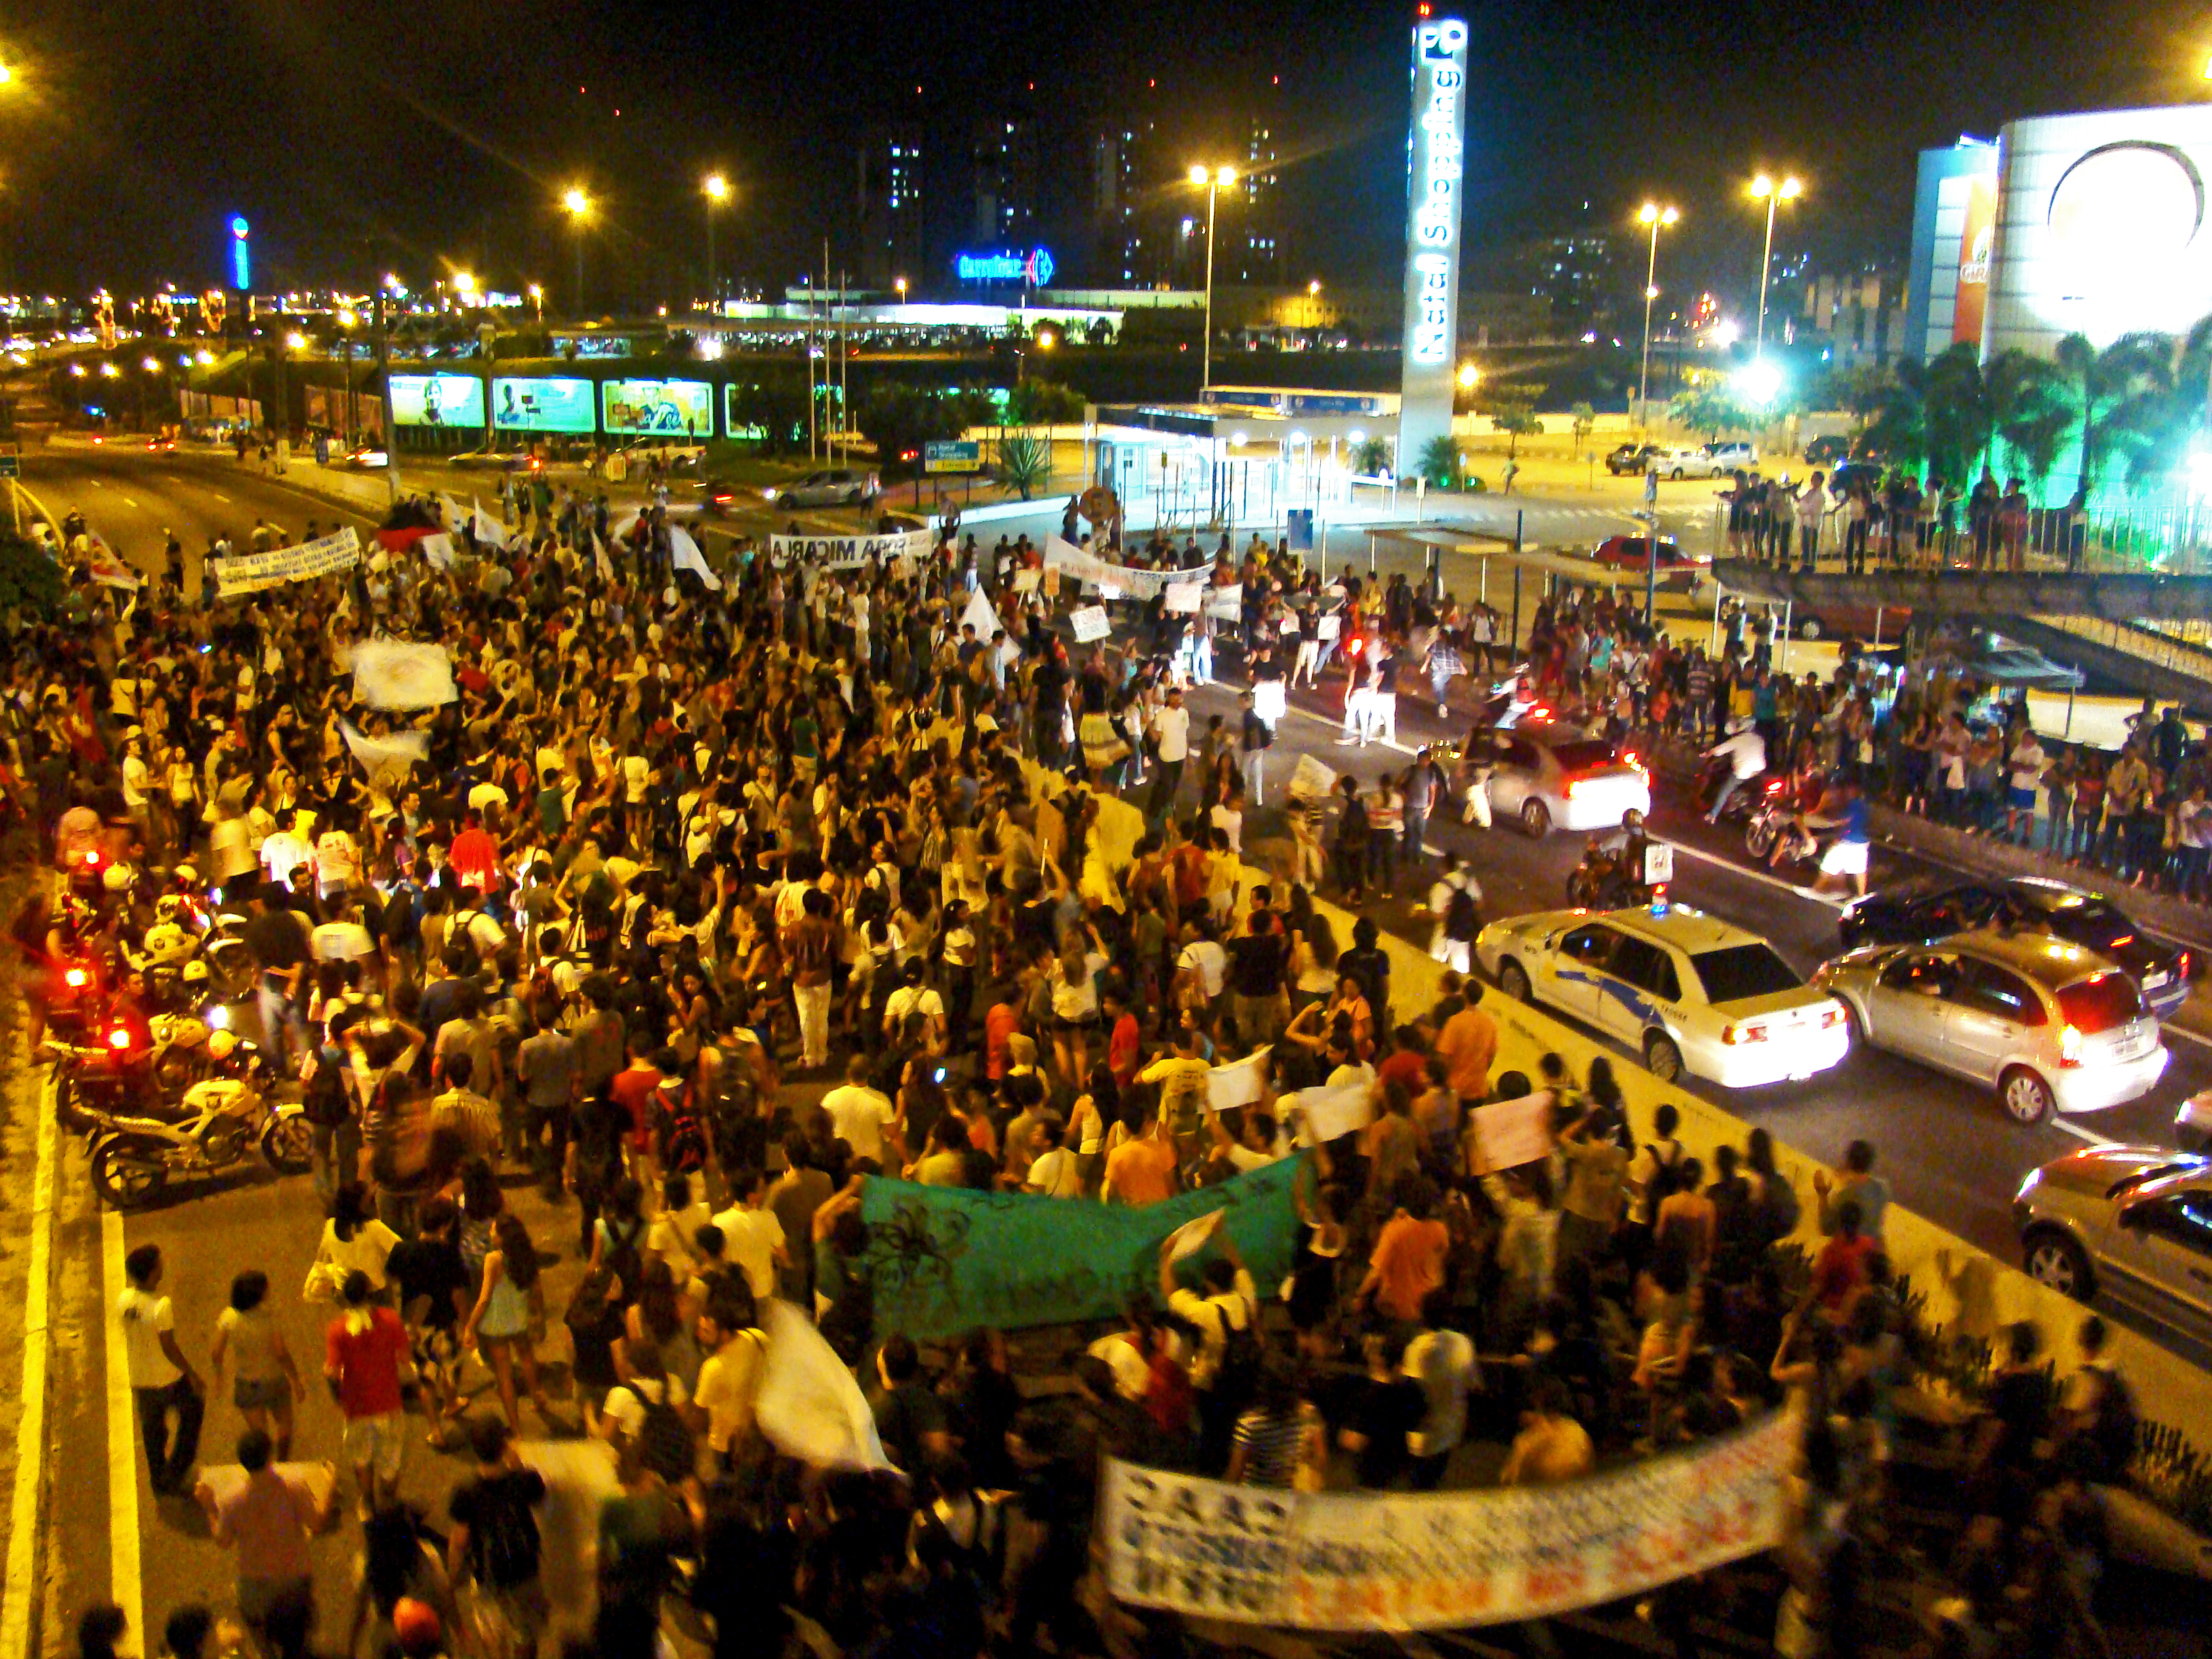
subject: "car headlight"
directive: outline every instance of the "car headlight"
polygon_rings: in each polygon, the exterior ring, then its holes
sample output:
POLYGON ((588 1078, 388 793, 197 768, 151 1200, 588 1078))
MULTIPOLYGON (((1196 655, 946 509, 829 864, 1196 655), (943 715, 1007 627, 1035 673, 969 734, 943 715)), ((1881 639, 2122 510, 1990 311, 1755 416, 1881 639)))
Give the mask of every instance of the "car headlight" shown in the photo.
POLYGON ((2029 1172, 2021 1183, 2015 1193, 2015 1202, 2026 1202, 2039 1188, 2042 1180, 2042 1170, 2037 1169, 2029 1172))

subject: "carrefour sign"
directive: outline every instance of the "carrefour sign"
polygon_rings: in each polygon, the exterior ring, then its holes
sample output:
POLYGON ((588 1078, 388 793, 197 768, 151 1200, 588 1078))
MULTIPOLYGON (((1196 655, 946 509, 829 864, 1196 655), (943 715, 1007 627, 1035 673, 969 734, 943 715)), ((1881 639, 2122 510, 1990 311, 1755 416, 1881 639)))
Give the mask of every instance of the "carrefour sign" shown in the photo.
POLYGON ((1048 250, 1040 246, 1025 254, 1018 252, 986 254, 959 253, 955 263, 958 280, 978 283, 1021 283, 1035 289, 1048 285, 1056 266, 1048 250))

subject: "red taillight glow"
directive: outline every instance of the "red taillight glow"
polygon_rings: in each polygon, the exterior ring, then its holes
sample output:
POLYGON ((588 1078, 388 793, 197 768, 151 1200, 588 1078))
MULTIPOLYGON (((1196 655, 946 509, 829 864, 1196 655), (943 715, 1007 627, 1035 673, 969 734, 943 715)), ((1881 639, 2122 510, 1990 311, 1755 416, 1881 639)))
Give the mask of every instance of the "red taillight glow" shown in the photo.
POLYGON ((1842 1008, 1832 1006, 1823 1011, 1820 1021, 1820 1028, 1824 1030, 1835 1028, 1844 1024, 1845 1017, 1842 1008))
POLYGON ((1724 1044, 1734 1046, 1768 1041, 1769 1028, 1760 1024, 1729 1024, 1722 1031, 1722 1039, 1724 1044))
POLYGON ((85 970, 80 968, 72 968, 66 970, 64 976, 65 983, 72 988, 82 988, 88 982, 88 977, 85 970))
POLYGON ((2081 1034, 2076 1027, 2068 1024, 2061 1031, 2059 1048, 2060 1064, 2063 1067, 2075 1068, 2081 1065, 2081 1034))
POLYGON ((130 1032, 126 1029, 118 1027, 110 1030, 106 1039, 108 1046, 118 1050, 128 1049, 131 1042, 130 1032))

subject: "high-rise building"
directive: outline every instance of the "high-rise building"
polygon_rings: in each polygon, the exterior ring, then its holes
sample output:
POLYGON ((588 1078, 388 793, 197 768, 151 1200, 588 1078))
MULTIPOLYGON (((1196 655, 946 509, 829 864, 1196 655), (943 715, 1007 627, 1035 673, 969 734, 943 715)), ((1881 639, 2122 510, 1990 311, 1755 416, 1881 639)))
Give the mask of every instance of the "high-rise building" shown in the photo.
POLYGON ((1091 142, 1092 190, 1091 214, 1094 276, 1101 285, 1142 289, 1171 286, 1176 280, 1177 222, 1188 206, 1176 192, 1183 175, 1162 153, 1153 122, 1136 117, 1119 126, 1096 133, 1091 142))
POLYGON ((1559 336, 1576 336, 1601 328, 1613 321, 1620 297, 1621 271, 1618 239, 1607 231, 1583 229, 1540 239, 1523 247, 1522 262, 1529 294, 1547 301, 1551 307, 1553 332, 1559 336))
POLYGON ((1030 116, 1011 112, 981 121, 975 129, 972 144, 972 216, 969 233, 977 249, 1015 250, 1032 244, 1041 221, 1039 137, 1035 121, 1030 116))
POLYGON ((1244 157, 1236 188, 1237 223, 1220 225, 1217 232, 1222 241, 1217 255, 1217 278, 1247 285, 1269 285, 1282 283, 1286 263, 1281 244, 1280 187, 1278 168, 1278 98, 1263 99, 1261 111, 1249 118, 1244 157))
POLYGON ((870 289, 889 291, 901 276, 915 285, 922 280, 924 258, 922 167, 923 147, 920 128, 908 125, 878 132, 864 142, 859 150, 860 282, 870 289))

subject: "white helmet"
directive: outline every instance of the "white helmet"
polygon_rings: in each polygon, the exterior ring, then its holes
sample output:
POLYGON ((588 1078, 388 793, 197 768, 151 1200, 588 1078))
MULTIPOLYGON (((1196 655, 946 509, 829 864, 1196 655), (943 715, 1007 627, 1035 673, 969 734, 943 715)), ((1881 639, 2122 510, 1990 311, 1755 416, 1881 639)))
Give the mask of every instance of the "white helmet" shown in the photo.
POLYGON ((110 893, 118 893, 127 890, 132 884, 132 872, 126 866, 112 864, 105 872, 102 878, 104 889, 110 893))
POLYGON ((208 963, 197 957, 185 963, 181 974, 182 983, 188 987, 210 985, 212 977, 208 963))

